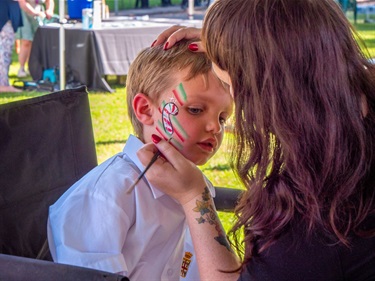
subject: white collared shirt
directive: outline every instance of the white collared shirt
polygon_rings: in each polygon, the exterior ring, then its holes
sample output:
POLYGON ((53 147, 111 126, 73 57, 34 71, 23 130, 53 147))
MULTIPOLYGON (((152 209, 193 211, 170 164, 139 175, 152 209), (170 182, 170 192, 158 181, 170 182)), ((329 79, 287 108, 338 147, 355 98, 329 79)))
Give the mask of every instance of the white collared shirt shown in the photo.
MULTIPOLYGON (((135 153, 144 144, 134 136, 130 136, 123 151, 96 167, 65 192, 54 205, 50 206, 48 228, 48 240, 52 256, 55 262, 75 265, 126 275, 131 280, 199 280, 199 274, 191 239, 182 208, 176 201, 153 186, 144 178, 138 183, 132 194, 126 194, 127 190, 144 168, 135 153), (186 278, 180 277, 181 267, 185 268, 188 266, 186 278), (191 257, 185 252, 190 252, 193 256, 191 257)), ((215 189, 208 183, 213 197, 215 189)))

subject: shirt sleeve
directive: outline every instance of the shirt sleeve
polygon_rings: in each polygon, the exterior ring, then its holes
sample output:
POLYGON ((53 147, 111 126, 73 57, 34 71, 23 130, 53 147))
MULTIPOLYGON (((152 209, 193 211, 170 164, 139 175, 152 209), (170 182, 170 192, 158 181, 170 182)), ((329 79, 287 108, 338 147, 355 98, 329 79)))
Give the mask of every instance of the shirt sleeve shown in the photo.
POLYGON ((122 251, 129 227, 132 225, 132 216, 134 208, 134 203, 133 196, 128 196, 127 203, 120 199, 120 193, 124 193, 122 187, 126 185, 127 179, 114 174, 109 173, 108 175, 102 175, 99 179, 94 181, 90 180, 91 174, 74 185, 68 195, 61 198, 57 203, 50 207, 49 222, 49 241, 54 260, 55 262, 80 266, 116 273, 120 273, 127 275, 128 269, 122 251))

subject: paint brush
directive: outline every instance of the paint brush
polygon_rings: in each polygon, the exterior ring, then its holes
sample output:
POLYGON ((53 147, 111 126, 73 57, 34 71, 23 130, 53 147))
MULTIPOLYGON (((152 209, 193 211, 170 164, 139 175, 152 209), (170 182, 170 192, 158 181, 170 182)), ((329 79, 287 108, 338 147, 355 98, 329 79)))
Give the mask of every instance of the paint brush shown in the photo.
POLYGON ((152 158, 149 163, 145 168, 143 172, 141 172, 141 173, 136 180, 130 187, 126 193, 128 194, 132 192, 133 191, 135 187, 145 174, 147 171, 157 159, 161 154, 160 151, 157 151, 152 158))

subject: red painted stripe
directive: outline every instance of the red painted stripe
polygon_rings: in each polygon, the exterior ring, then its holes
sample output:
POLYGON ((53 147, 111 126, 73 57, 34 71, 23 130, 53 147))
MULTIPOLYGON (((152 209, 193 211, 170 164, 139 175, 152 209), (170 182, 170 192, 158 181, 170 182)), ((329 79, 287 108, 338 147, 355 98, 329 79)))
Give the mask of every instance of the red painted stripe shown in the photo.
POLYGON ((177 91, 175 89, 173 90, 172 91, 177 100, 182 107, 183 103, 183 102, 180 98, 177 91))
POLYGON ((163 132, 158 128, 160 127, 156 127, 156 129, 162 136, 165 140, 168 140, 168 136, 167 138, 164 134, 164 132, 163 132))
POLYGON ((183 143, 185 140, 181 134, 175 129, 174 131, 175 133, 183 143))

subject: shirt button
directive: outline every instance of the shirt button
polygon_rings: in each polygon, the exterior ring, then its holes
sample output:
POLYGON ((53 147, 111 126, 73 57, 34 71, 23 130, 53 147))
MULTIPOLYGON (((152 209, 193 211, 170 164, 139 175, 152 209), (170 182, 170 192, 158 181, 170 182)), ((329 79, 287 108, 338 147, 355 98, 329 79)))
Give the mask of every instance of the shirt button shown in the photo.
POLYGON ((173 269, 168 269, 167 272, 167 273, 170 277, 173 273, 173 269))

